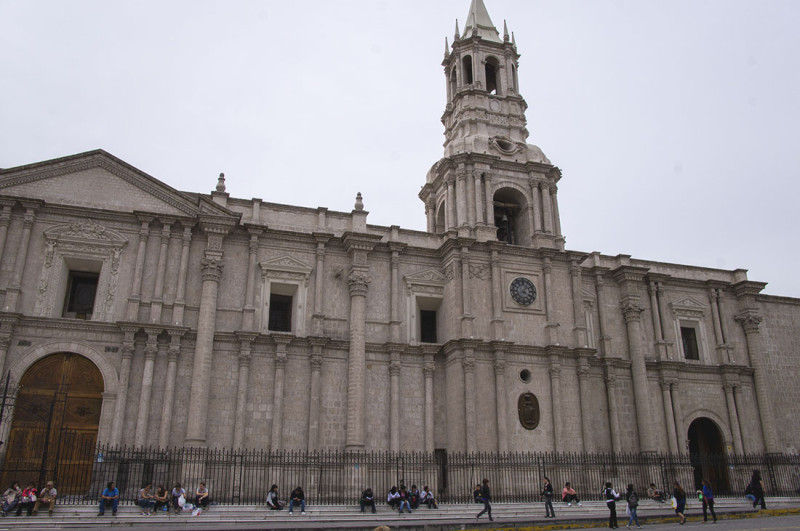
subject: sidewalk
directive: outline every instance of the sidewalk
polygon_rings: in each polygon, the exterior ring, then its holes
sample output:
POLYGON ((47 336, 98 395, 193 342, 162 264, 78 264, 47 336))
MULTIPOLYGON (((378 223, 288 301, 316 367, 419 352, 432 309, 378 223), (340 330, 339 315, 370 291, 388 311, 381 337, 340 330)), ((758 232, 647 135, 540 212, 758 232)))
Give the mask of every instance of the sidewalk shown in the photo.
MULTIPOLYGON (((188 513, 176 515, 170 513, 142 516, 138 507, 131 505, 121 506, 116 517, 112 517, 109 510, 103 517, 97 517, 97 505, 58 505, 53 516, 41 513, 36 517, 10 516, 0 519, 0 529, 34 528, 104 528, 122 526, 128 527, 168 529, 312 529, 371 530, 380 525, 388 526, 393 530, 417 531, 440 531, 493 528, 550 530, 599 527, 607 527, 608 511, 605 502, 592 501, 569 507, 562 503, 556 504, 556 519, 545 519, 543 503, 498 503, 493 505, 494 522, 489 522, 485 515, 478 521, 475 516, 483 507, 477 504, 457 505, 440 505, 440 509, 433 510, 423 507, 411 513, 400 514, 380 505, 376 514, 360 513, 357 506, 308 506, 305 516, 296 511, 292 516, 286 511, 268 511, 262 506, 235 506, 217 505, 195 517, 188 513)), ((800 498, 767 498, 768 511, 755 511, 745 498, 718 498, 715 508, 720 519, 742 518, 787 514, 800 514, 800 498)), ((677 522, 677 518, 669 505, 647 500, 640 503, 638 515, 641 524, 677 522)), ((700 502, 689 499, 686 514, 689 521, 702 521, 702 511, 700 502)), ((627 522, 624 503, 618 503, 618 520, 622 530, 627 522)))

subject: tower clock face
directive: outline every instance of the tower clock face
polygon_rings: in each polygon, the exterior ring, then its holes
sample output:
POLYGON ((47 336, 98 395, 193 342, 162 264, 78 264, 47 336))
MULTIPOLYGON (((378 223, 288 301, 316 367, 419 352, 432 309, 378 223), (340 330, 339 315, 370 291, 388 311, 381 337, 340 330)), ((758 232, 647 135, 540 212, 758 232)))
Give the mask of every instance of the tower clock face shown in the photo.
POLYGON ((511 282, 510 291, 512 297, 519 305, 527 306, 531 304, 535 301, 537 293, 535 286, 529 279, 522 277, 517 277, 511 282))

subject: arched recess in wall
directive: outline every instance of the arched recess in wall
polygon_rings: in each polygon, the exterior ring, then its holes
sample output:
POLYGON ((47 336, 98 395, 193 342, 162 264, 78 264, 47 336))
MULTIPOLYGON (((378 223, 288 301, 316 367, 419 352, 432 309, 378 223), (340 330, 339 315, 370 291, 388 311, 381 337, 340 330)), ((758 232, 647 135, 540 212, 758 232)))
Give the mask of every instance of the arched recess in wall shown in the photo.
POLYGON ((91 457, 96 446, 103 403, 104 381, 102 372, 90 359, 72 352, 60 352, 40 358, 27 369, 20 380, 20 389, 16 397, 5 462, 3 473, 0 483, 8 484, 12 478, 23 483, 31 481, 38 485, 57 477, 59 472, 68 469, 73 480, 70 484, 57 486, 61 494, 85 491, 91 479, 91 457), (83 477, 86 482, 74 481, 83 477))
POLYGON ((436 212, 435 223, 435 233, 439 234, 443 233, 447 231, 446 220, 446 209, 447 205, 446 201, 441 201, 438 205, 436 212))
POLYGON ((726 455, 723 434, 719 427, 712 419, 705 417, 698 417, 690 424, 687 435, 690 459, 694 472, 694 489, 699 490, 702 484, 702 480, 706 479, 710 481, 715 491, 727 492, 730 488, 726 455))
POLYGON ((462 60, 462 85, 472 85, 473 83, 472 55, 465 55, 462 60))
POLYGON ((450 73, 448 87, 449 97, 448 101, 452 101, 456 94, 457 90, 457 67, 453 66, 450 73))
POLYGON ((494 223, 497 230, 497 239, 512 245, 525 245, 530 243, 531 233, 527 199, 520 191, 509 187, 503 187, 494 192, 493 199, 494 223))

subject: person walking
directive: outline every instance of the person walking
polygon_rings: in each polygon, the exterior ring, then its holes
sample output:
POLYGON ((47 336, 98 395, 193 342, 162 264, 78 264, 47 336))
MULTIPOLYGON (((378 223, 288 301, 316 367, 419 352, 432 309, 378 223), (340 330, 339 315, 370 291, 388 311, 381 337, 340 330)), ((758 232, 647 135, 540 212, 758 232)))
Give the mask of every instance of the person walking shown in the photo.
POLYGON ((676 500, 675 513, 679 516, 681 525, 685 524, 686 519, 685 517, 686 495, 685 491, 681 486, 678 481, 675 481, 673 485, 673 496, 676 500))
POLYGON ((484 477, 483 482, 481 489, 481 493, 480 496, 484 505, 484 509, 476 515, 476 519, 479 519, 482 514, 487 513, 490 521, 494 521, 493 520, 491 509, 491 495, 489 485, 489 480, 484 477))
POLYGON ((703 479, 702 484, 702 506, 704 522, 707 522, 707 509, 710 510, 713 519, 713 523, 717 523, 717 517, 714 510, 714 497, 710 482, 706 479, 703 479))
POLYGON ((620 498, 619 494, 614 490, 611 482, 606 482, 603 493, 609 510, 609 529, 617 529, 618 525, 616 511, 616 503, 620 498))
POLYGON ((766 510, 765 497, 765 490, 764 483, 761 476, 760 470, 754 469, 751 478, 748 489, 755 498, 753 502, 753 508, 760 504, 760 508, 766 510))
POLYGON ((639 524, 637 515, 638 501, 638 496, 634 489, 634 484, 628 484, 626 490, 626 499, 630 515, 629 520, 626 526, 629 530, 631 527, 631 523, 635 523, 637 528, 641 528, 640 524, 639 524))
POLYGON ((549 478, 545 476, 543 481, 543 485, 542 494, 544 500, 545 508, 546 513, 545 518, 555 518, 555 515, 552 502, 554 494, 553 487, 551 483, 549 478))

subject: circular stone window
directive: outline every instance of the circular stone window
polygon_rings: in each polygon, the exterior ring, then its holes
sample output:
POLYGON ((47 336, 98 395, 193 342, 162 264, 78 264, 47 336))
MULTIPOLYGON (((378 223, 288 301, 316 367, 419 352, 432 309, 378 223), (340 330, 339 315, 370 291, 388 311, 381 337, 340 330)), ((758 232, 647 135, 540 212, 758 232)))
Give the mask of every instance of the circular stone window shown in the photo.
POLYGON ((531 379, 531 374, 530 370, 526 369, 520 371, 519 376, 521 380, 525 383, 530 383, 531 379))

